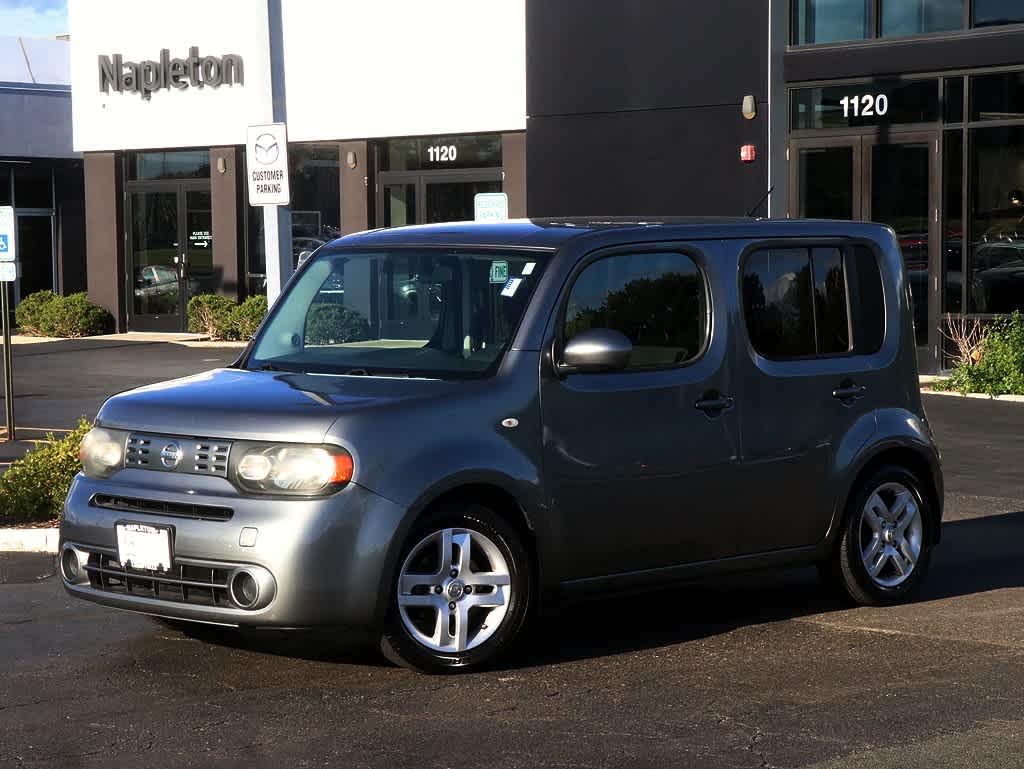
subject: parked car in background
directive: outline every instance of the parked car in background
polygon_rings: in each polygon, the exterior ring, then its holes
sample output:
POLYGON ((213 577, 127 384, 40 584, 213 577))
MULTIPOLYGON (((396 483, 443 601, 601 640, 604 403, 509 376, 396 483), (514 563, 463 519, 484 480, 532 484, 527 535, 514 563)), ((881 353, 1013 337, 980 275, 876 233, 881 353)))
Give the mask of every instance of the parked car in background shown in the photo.
MULTIPOLYGON (((425 672, 477 668, 507 649, 536 610, 569 600, 668 585, 696 576, 787 564, 814 565, 843 598, 863 605, 908 601, 924 580, 940 531, 943 501, 942 468, 919 394, 911 310, 899 247, 890 228, 866 223, 732 220, 593 222, 583 219, 412 227, 352 235, 330 243, 305 261, 245 352, 233 366, 116 395, 105 403, 82 446, 83 469, 68 492, 61 528, 61 574, 69 594, 105 605, 181 620, 245 627, 340 626, 374 631, 387 657, 425 672)), ((628 603, 604 603, 594 611, 628 612, 628 603)))

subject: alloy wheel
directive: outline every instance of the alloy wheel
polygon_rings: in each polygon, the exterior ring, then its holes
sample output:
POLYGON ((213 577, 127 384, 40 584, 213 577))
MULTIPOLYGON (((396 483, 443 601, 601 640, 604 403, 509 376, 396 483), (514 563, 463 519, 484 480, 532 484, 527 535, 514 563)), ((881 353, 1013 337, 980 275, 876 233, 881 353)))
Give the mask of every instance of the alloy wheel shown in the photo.
POLYGON ((479 647, 499 629, 508 612, 512 589, 509 565, 501 550, 490 538, 475 530, 466 528, 444 528, 425 537, 411 550, 402 566, 398 579, 397 604, 403 626, 412 638, 427 649, 443 653, 460 653, 479 647))
POLYGON ((859 529, 859 539, 861 560, 869 578, 877 585, 884 588, 896 588, 903 584, 913 573, 921 556, 923 540, 923 523, 920 509, 912 492, 901 483, 887 482, 876 489, 868 498, 862 510, 859 529))

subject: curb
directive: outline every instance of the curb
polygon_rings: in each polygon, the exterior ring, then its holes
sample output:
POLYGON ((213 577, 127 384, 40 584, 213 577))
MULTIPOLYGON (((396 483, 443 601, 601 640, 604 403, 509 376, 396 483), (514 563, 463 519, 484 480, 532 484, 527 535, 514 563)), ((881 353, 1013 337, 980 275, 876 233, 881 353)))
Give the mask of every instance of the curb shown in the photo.
POLYGON ((1015 403, 1024 403, 1024 395, 990 395, 982 393, 969 393, 965 394, 957 391, 946 391, 926 389, 921 389, 922 394, 930 394, 965 398, 978 399, 1015 403))
POLYGON ((55 527, 46 528, 0 529, 0 552, 27 552, 57 554, 58 550, 59 538, 59 528, 55 527))

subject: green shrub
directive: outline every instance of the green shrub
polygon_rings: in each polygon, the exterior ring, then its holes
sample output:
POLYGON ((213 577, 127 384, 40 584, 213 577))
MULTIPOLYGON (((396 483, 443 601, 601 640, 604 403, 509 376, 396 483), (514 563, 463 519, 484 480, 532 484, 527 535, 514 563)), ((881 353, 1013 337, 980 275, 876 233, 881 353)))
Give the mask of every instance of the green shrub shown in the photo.
POLYGON ((258 327, 268 310, 267 296, 257 295, 248 298, 232 310, 231 325, 235 337, 242 340, 247 340, 254 335, 258 327))
POLYGON ((58 441, 52 434, 47 434, 46 442, 36 442, 36 448, 32 450, 22 459, 14 462, 0 478, 0 525, 46 522, 59 518, 71 481, 80 469, 79 450, 82 438, 92 426, 82 418, 74 430, 58 441))
POLYGON ((15 311, 15 320, 20 333, 37 336, 42 335, 42 326, 44 311, 49 304, 58 299, 57 295, 48 289, 25 296, 19 303, 15 311))
POLYGON ((188 328, 189 332, 205 334, 216 340, 223 339, 229 339, 233 337, 233 315, 236 305, 228 297, 212 294, 199 294, 190 299, 187 306, 188 328))
POLYGON ((307 316, 305 334, 306 344, 317 345, 335 344, 365 340, 369 335, 369 326, 365 318, 358 312, 337 304, 329 303, 318 303, 311 306, 307 316))
POLYGON ((71 338, 104 334, 113 330, 115 320, 108 311, 90 302, 86 293, 81 292, 65 296, 58 296, 43 305, 40 315, 40 332, 45 336, 71 338))
POLYGON ((949 389, 965 393, 972 392, 992 395, 1013 394, 1024 394, 1024 319, 1018 311, 1009 316, 998 318, 991 323, 981 344, 979 360, 972 365, 962 364, 954 368, 949 380, 935 389, 949 389))

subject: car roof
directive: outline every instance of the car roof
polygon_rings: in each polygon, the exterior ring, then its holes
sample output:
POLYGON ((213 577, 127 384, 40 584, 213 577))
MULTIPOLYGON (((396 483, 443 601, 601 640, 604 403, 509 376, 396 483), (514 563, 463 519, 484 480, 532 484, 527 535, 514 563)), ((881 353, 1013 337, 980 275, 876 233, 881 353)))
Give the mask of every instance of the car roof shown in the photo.
POLYGON ((889 228, 879 224, 835 220, 759 219, 735 217, 652 217, 583 217, 520 219, 497 222, 457 222, 378 229, 346 236, 333 241, 331 245, 377 247, 393 245, 417 245, 523 247, 555 250, 570 240, 601 235, 627 240, 635 235, 644 240, 664 238, 668 239, 789 238, 813 236, 822 237, 846 236, 876 238, 882 237, 889 228))

